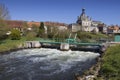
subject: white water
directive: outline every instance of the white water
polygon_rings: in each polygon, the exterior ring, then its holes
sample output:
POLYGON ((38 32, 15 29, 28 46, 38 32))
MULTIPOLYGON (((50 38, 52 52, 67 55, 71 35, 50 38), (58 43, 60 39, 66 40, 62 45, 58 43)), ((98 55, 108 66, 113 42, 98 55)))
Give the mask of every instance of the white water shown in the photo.
MULTIPOLYGON (((58 77, 57 80, 60 80, 64 78, 58 78, 60 77, 58 76, 63 77, 62 75, 60 76, 61 72, 65 77, 65 75, 69 77, 70 71, 72 76, 72 73, 78 71, 83 71, 80 69, 84 69, 84 66, 88 66, 92 63, 88 63, 90 62, 94 59, 99 56, 99 53, 88 52, 78 51, 70 51, 72 50, 66 51, 61 51, 54 49, 46 49, 43 48, 39 49, 29 49, 23 50, 0 56, 0 66, 6 66, 2 73, 3 75, 0 76, 1 79, 7 79, 4 77, 8 77, 12 78, 8 80, 17 80, 17 79, 22 80, 54 80, 57 78, 53 78, 57 76, 58 77), (21 75, 21 79, 19 76, 12 77, 13 76, 20 73, 22 73, 25 75, 21 75), (2 76, 6 74, 9 74, 5 76, 2 76), (25 76, 26 74, 26 78, 24 78, 25 76), (16 77, 16 79, 14 78, 16 77)), ((66 78, 67 80, 67 77, 66 78)))

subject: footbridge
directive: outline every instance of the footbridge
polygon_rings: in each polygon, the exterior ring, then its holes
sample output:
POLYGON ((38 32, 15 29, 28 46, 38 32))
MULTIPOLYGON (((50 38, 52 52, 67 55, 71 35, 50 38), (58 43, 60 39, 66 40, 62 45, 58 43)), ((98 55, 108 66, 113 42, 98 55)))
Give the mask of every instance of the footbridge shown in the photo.
POLYGON ((105 44, 97 42, 85 42, 79 41, 79 42, 74 39, 70 38, 68 39, 64 39, 66 40, 60 39, 51 39, 53 40, 50 39, 38 40, 40 43, 42 47, 50 48, 48 47, 53 48, 57 48, 61 50, 65 50, 65 51, 70 49, 77 50, 88 51, 92 51, 96 52, 103 51, 106 49, 105 46, 105 44))
POLYGON ((66 51, 70 49, 75 50, 89 51, 93 50, 91 51, 97 52, 102 51, 103 52, 106 48, 106 44, 104 43, 105 44, 98 42, 87 42, 77 41, 76 38, 70 38, 70 37, 67 39, 58 39, 60 38, 52 39, 38 39, 35 41, 26 41, 25 46, 27 48, 41 47, 48 48, 55 48, 66 51))
POLYGON ((66 43, 72 45, 86 46, 102 46, 102 43, 98 42, 83 42, 81 41, 79 42, 74 39, 70 38, 65 40, 61 39, 49 39, 37 40, 38 41, 41 43, 52 44, 62 44, 66 43))

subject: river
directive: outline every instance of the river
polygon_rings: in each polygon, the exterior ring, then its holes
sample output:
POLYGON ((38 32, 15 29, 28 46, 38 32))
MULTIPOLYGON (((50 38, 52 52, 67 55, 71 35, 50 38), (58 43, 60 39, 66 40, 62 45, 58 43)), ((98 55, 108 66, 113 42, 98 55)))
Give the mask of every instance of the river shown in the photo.
POLYGON ((62 51, 55 49, 48 49, 42 48, 40 49, 26 49, 13 52, 12 52, 8 54, 0 55, 0 80, 73 80, 74 78, 74 74, 77 73, 83 74, 82 73, 83 71, 87 69, 92 65, 95 64, 96 60, 95 59, 101 54, 97 53, 90 52, 78 51, 70 51, 72 50, 66 51, 62 51))

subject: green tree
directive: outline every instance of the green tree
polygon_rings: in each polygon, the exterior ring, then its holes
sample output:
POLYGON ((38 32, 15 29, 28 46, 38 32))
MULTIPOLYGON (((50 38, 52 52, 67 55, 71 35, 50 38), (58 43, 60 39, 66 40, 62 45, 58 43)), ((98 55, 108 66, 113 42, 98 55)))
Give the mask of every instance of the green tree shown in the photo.
POLYGON ((31 28, 33 29, 31 30, 37 34, 38 32, 38 26, 34 24, 33 24, 31 28))
POLYGON ((45 23, 41 22, 39 27, 38 36, 44 38, 45 34, 44 24, 45 23))
POLYGON ((48 26, 47 29, 47 34, 48 38, 55 38, 58 34, 58 29, 59 28, 55 27, 48 26))
POLYGON ((27 41, 31 40, 35 40, 36 36, 36 33, 32 31, 33 32, 28 32, 26 36, 26 40, 29 40, 27 41))
POLYGON ((15 29, 14 29, 12 30, 11 31, 10 38, 13 40, 19 40, 21 37, 21 32, 19 30, 15 29))

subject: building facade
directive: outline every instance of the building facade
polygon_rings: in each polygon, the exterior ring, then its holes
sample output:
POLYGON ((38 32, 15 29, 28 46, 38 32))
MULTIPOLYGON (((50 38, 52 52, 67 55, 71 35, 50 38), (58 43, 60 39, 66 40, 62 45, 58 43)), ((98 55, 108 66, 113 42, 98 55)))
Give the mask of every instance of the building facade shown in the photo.
POLYGON ((92 21, 90 17, 89 19, 89 16, 86 16, 85 11, 85 9, 82 9, 82 12, 80 16, 78 16, 78 20, 75 22, 80 25, 81 25, 82 28, 79 28, 83 31, 88 31, 90 26, 91 26, 92 21))
POLYGON ((85 9, 82 9, 82 12, 80 16, 79 15, 77 20, 76 23, 74 23, 68 26, 71 27, 72 30, 70 31, 75 32, 80 31, 93 32, 91 31, 99 32, 98 24, 99 25, 100 24, 104 24, 100 21, 93 21, 90 17, 85 14, 85 9))

